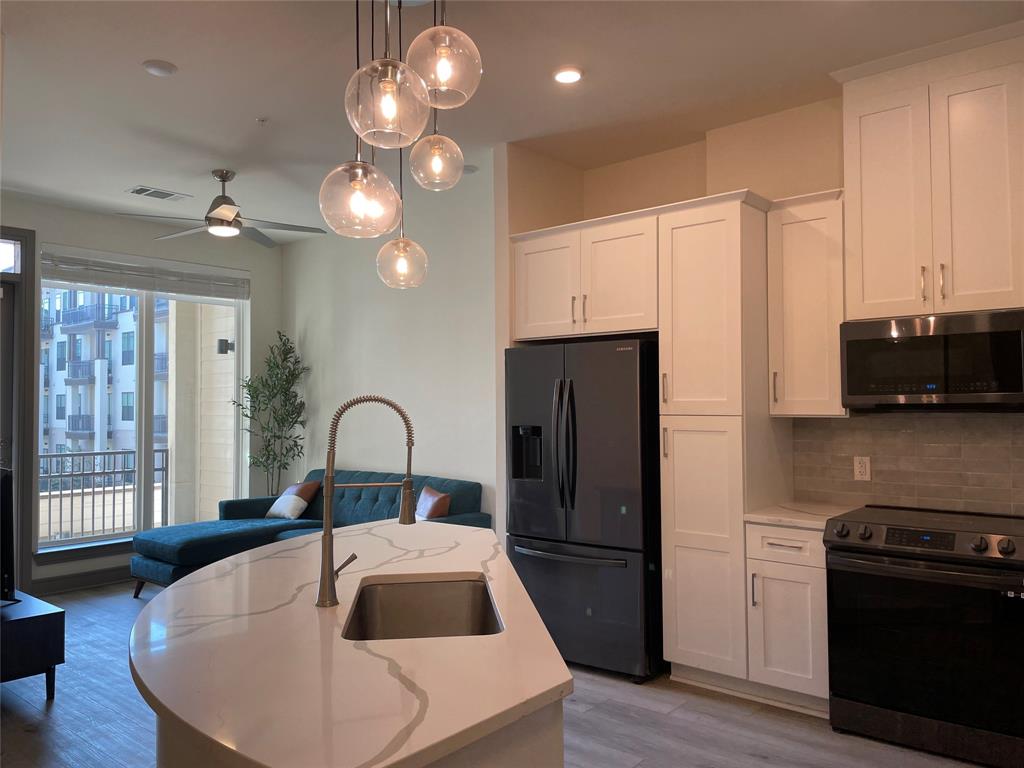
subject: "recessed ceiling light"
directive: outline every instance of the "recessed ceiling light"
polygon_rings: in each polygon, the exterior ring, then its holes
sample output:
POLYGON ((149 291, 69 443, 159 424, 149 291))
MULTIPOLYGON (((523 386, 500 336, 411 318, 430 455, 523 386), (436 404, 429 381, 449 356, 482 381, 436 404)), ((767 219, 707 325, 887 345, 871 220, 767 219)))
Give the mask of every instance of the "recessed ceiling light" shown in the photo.
POLYGON ((576 67, 563 67, 555 71, 554 79, 561 84, 572 84, 580 81, 583 75, 582 70, 576 67))
POLYGON ((142 65, 149 74, 159 77, 165 77, 173 75, 178 71, 178 67, 174 64, 168 61, 152 59, 144 61, 142 65))

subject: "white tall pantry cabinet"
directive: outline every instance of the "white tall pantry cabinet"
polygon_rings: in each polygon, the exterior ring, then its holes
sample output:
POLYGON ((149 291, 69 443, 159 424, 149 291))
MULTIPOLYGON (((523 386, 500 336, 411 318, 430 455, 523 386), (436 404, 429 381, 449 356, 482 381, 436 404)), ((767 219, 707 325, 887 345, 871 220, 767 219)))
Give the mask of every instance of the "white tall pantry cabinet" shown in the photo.
POLYGON ((659 364, 661 368, 663 621, 665 658, 677 665, 742 678, 747 678, 747 639, 743 513, 790 497, 789 421, 770 419, 767 398, 767 302, 766 217, 769 202, 747 192, 716 196, 681 206, 659 216, 659 364))

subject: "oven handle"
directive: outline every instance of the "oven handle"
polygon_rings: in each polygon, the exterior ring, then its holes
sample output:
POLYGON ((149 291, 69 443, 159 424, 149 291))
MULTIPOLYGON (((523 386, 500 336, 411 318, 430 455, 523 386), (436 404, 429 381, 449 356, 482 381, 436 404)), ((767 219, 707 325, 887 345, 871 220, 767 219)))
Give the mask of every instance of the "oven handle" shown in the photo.
POLYGON ((827 557, 827 569, 832 570, 892 577, 1002 591, 1013 591, 1024 592, 1024 573, 1008 571, 990 571, 986 569, 914 560, 907 560, 876 556, 861 556, 855 557, 843 554, 829 553, 827 557))

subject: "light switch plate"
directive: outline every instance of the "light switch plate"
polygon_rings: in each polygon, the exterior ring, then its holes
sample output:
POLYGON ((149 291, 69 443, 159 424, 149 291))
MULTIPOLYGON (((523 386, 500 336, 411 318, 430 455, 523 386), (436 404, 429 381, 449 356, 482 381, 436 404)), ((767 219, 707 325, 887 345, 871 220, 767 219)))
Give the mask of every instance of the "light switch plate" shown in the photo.
POLYGON ((853 460, 854 480, 859 481, 871 481, 871 461, 870 457, 855 456, 853 460))

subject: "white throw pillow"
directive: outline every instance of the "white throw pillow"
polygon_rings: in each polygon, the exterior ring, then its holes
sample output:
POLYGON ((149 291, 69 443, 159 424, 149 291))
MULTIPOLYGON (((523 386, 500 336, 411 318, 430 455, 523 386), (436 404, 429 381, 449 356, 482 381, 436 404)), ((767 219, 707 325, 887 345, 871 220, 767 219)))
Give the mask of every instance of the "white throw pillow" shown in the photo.
POLYGON ((301 496, 293 494, 286 494, 279 497, 274 503, 266 515, 267 518, 297 519, 306 509, 308 504, 301 496))

